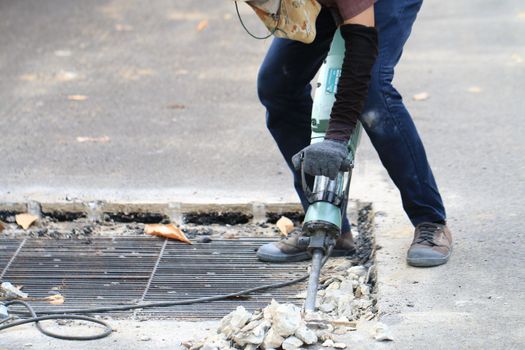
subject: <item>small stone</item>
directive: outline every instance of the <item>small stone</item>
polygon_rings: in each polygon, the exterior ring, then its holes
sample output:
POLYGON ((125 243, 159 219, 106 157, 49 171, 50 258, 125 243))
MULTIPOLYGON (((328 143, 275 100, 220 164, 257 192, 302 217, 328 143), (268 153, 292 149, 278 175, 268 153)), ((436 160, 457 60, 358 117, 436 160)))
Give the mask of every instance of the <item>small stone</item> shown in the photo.
POLYGON ((353 314, 353 304, 354 298, 352 294, 346 294, 338 299, 337 306, 337 314, 348 318, 352 318, 353 314))
POLYGON ((337 281, 333 282, 325 289, 339 289, 340 287, 340 283, 337 281))
POLYGON ((379 322, 375 325, 375 332, 374 336, 375 340, 380 341, 393 341, 393 339, 390 333, 388 326, 383 323, 379 322))
POLYGON ((353 266, 347 270, 347 273, 350 275, 355 275, 361 277, 365 277, 367 273, 367 269, 363 266, 353 266))
POLYGON ((318 341, 323 342, 327 340, 332 340, 333 336, 332 333, 333 331, 323 330, 315 331, 318 338, 318 341))
POLYGON ((347 333, 348 333, 347 327, 339 327, 335 328, 333 333, 337 335, 343 335, 347 333))
POLYGON ((334 304, 330 303, 324 303, 319 306, 319 310, 323 312, 328 313, 334 310, 335 308, 334 304))
POLYGON ((250 317, 250 322, 263 319, 263 314, 262 310, 259 309, 254 311, 251 318, 250 317))
POLYGON ((196 349, 205 350, 217 350, 222 349, 226 350, 231 348, 229 341, 224 334, 216 334, 211 336, 200 342, 192 345, 191 350, 198 350, 196 349))
POLYGON ((251 324, 249 324, 245 327, 240 332, 233 335, 233 339, 237 344, 241 346, 245 346, 248 344, 254 344, 258 346, 262 343, 265 338, 266 332, 270 325, 269 321, 259 321, 261 320, 252 322, 257 325, 253 329, 251 324), (244 331, 245 328, 248 328, 248 330, 244 331))
POLYGON ((221 320, 218 329, 219 332, 222 333, 228 337, 232 336, 236 332, 240 330, 250 319, 252 315, 242 306, 238 306, 236 309, 222 319, 221 320))
POLYGON ((345 293, 353 293, 355 281, 351 280, 352 279, 348 279, 341 282, 340 287, 341 290, 345 293))
POLYGON ((339 299, 345 294, 349 294, 350 293, 345 293, 341 290, 326 290, 324 296, 322 300, 322 303, 331 303, 335 305, 337 305, 339 299))
POLYGON ((150 337, 146 336, 142 336, 140 339, 140 341, 150 341, 151 339, 150 337))
POLYGON ((299 327, 295 333, 295 336, 306 344, 309 345, 316 343, 318 340, 318 338, 314 331, 308 328, 304 325, 300 327, 299 327))
POLYGON ((333 347, 339 349, 344 349, 348 346, 344 343, 340 343, 341 342, 337 343, 334 343, 333 347))
POLYGON ((303 341, 302 341, 298 338, 294 336, 293 336, 286 338, 282 344, 282 349, 285 350, 295 350, 299 348, 303 345, 303 341))
POLYGON ((205 344, 199 349, 202 350, 219 350, 219 347, 213 344, 205 344))
POLYGON ((23 292, 18 288, 13 285, 12 283, 8 282, 3 282, 0 286, 0 294, 8 298, 27 298, 28 294, 23 292))
POLYGON ((305 321, 308 323, 312 322, 313 323, 324 323, 325 319, 325 315, 319 312, 313 311, 314 312, 309 311, 311 312, 306 312, 304 316, 305 321))
POLYGON ((278 304, 276 307, 272 308, 271 313, 272 325, 275 331, 281 336, 286 337, 292 335, 299 327, 301 323, 301 310, 297 306, 290 304, 278 304))
POLYGON ((322 343, 322 346, 325 347, 332 347, 336 344, 330 339, 328 339, 322 343))
POLYGON ((367 296, 370 295, 370 287, 367 285, 360 285, 360 289, 362 294, 363 295, 367 296))
POLYGON ((276 332, 275 331, 272 326, 272 328, 270 328, 266 335, 262 344, 261 345, 262 349, 269 349, 278 348, 281 346, 285 339, 276 332))

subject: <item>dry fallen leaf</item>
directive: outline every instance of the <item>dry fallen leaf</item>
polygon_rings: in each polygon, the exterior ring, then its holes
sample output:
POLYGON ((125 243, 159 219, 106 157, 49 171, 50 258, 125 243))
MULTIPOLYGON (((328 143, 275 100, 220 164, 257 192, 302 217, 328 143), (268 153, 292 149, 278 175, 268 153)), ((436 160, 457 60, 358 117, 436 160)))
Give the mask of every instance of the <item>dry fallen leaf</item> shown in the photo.
POLYGON ((108 136, 96 137, 82 137, 80 136, 76 138, 77 142, 82 143, 88 142, 99 143, 106 143, 110 141, 110 139, 108 136))
POLYGON ((133 29, 134 28, 130 25, 124 24, 115 24, 115 30, 120 31, 132 31, 133 29))
POLYGON ((28 229, 38 218, 39 217, 26 213, 22 214, 17 214, 15 218, 16 218, 16 223, 22 227, 24 229, 28 229))
POLYGON ((288 236, 288 234, 292 231, 294 227, 294 223, 288 218, 284 216, 282 216, 276 223, 276 225, 284 236, 288 236))
POLYGON ((84 101, 88 99, 88 97, 84 95, 70 95, 66 98, 68 98, 68 100, 77 101, 84 101))
POLYGON ((127 67, 122 69, 119 73, 120 75, 123 79, 136 81, 142 79, 140 78, 151 76, 155 74, 155 72, 153 69, 149 68, 148 68, 127 67))
POLYGON ((207 28, 209 23, 208 24, 208 20, 202 20, 202 22, 201 20, 197 26, 196 30, 199 32, 200 32, 207 28))
POLYGON ((514 63, 522 63, 524 61, 523 57, 518 54, 515 53, 511 55, 511 58, 514 63))
POLYGON ((192 244, 191 242, 179 228, 172 224, 145 224, 144 232, 147 234, 177 240, 185 243, 192 244))
POLYGON ((60 294, 55 294, 50 296, 49 296, 44 299, 46 301, 53 305, 60 305, 64 303, 64 297, 60 294))
POLYGON ((468 88, 468 92, 475 93, 481 93, 482 91, 482 89, 478 86, 473 86, 468 88))
POLYGON ((37 79, 37 75, 35 74, 25 74, 18 77, 22 80, 27 81, 33 81, 37 79))
POLYGON ((2 232, 5 228, 4 224, 0 221, 0 232, 2 232))
POLYGON ((430 97, 429 93, 425 92, 421 92, 421 93, 416 94, 413 96, 413 100, 417 101, 421 101, 426 100, 430 97))
POLYGON ((181 104, 174 103, 167 106, 170 109, 185 109, 186 107, 185 105, 181 104))
POLYGON ((61 81, 70 81, 75 79, 79 76, 78 75, 76 72, 66 71, 61 71, 56 74, 56 80, 61 81))
POLYGON ((72 55, 72 52, 69 50, 57 50, 53 53, 58 57, 68 57, 72 55))

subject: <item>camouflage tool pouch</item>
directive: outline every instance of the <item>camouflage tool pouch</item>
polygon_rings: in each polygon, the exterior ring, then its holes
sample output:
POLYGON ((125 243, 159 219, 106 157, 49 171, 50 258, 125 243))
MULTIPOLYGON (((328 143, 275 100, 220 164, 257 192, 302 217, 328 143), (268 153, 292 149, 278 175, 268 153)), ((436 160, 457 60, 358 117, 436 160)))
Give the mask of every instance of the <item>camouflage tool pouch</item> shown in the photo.
POLYGON ((239 0, 247 3, 255 12, 272 34, 278 37, 299 41, 305 43, 310 43, 315 39, 316 33, 316 20, 322 6, 315 0, 239 0))

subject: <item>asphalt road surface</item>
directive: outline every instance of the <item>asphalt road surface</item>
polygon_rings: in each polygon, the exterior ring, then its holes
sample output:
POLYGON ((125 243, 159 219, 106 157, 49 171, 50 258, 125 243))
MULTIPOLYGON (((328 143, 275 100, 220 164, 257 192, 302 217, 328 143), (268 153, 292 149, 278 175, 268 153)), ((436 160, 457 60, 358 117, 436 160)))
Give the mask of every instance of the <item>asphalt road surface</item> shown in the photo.
MULTIPOLYGON (((0 202, 32 200, 55 201, 70 197, 127 201, 229 202, 264 201, 296 201, 288 171, 265 127, 264 112, 257 99, 255 84, 256 72, 270 41, 254 41, 241 30, 230 1, 48 0, 0 0, 0 151, 0 202)), ((517 349, 525 343, 523 245, 525 206, 525 124, 522 117, 525 110, 525 4, 520 0, 490 1, 448 1, 426 0, 396 73, 395 84, 403 95, 419 129, 445 201, 456 242, 454 256, 446 267, 426 270, 408 269, 402 257, 411 238, 410 228, 400 236, 388 239, 389 226, 380 227, 380 239, 386 242, 378 260, 388 262, 386 249, 393 264, 383 267, 385 277, 383 310, 397 333, 397 348, 423 348, 431 342, 438 348, 466 348, 517 349), (405 282, 415 275, 423 282, 409 291, 405 282), (398 307, 409 293, 416 306, 398 307), (415 102, 411 96, 427 91, 428 99, 415 102)), ((397 195, 365 137, 358 159, 355 196, 381 204, 385 197, 393 198, 391 206, 377 204, 392 221, 407 226, 397 195)), ((257 32, 264 33, 254 16, 245 10, 247 24, 257 32)))

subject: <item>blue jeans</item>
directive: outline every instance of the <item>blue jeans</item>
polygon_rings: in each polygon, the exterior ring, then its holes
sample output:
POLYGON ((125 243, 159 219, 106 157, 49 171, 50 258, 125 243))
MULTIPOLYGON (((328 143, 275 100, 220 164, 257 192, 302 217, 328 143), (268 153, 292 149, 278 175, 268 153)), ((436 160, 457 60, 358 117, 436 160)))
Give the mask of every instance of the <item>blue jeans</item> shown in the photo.
MULTIPOLYGON (((444 221, 446 217, 444 206, 425 153, 423 145, 410 115, 404 105, 400 94, 392 85, 395 67, 401 56, 404 45, 410 34, 413 25, 423 0, 378 0, 375 5, 375 18, 379 36, 379 54, 373 69, 368 98, 360 119, 385 168, 400 192, 404 209, 412 223, 416 225, 428 221, 433 222, 444 221)), ((307 210, 308 203, 302 190, 299 173, 295 172, 291 163, 292 156, 310 144, 312 99, 310 84, 327 54, 336 26, 329 9, 323 8, 317 20, 317 36, 313 43, 307 44, 275 37, 260 69, 258 77, 258 92, 260 100, 267 110, 266 119, 268 128, 294 175, 294 184, 304 209, 307 210)), ((349 223, 346 218, 343 223, 343 232, 349 231, 349 223)))

